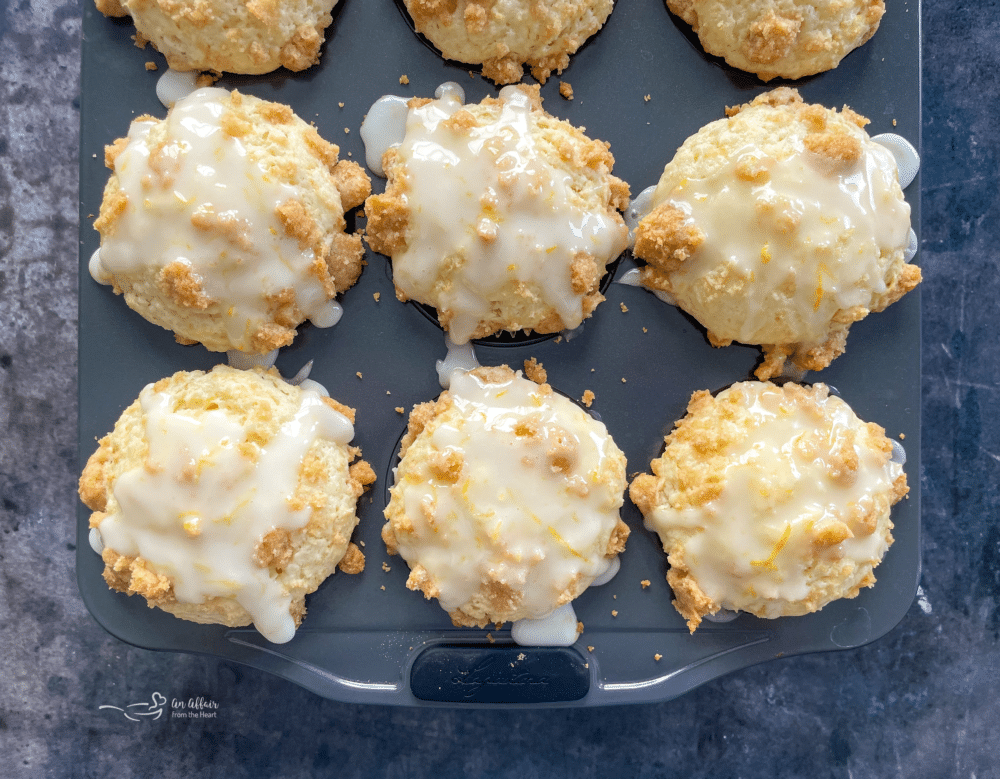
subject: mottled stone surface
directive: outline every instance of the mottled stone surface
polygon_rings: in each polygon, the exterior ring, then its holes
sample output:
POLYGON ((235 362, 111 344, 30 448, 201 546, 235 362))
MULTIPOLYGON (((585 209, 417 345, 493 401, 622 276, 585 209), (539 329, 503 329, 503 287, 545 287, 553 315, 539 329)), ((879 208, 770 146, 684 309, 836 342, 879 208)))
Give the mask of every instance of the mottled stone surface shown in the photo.
POLYGON ((1000 392, 1000 341, 997 337, 1000 149, 1000 22, 995 3, 946 0, 925 6, 923 227, 924 315, 923 581, 918 598, 901 625, 883 639, 860 650, 773 662, 722 678, 670 703, 613 709, 516 712, 391 709, 335 704, 266 674, 207 658, 154 653, 132 648, 106 635, 89 616, 77 594, 74 566, 77 226, 76 214, 80 8, 76 3, 0 0, 0 481, 0 775, 13 777, 120 776, 190 777, 311 776, 329 772, 346 777, 552 776, 665 776, 998 777, 997 724, 1000 718, 1000 416, 991 412, 1000 392), (219 703, 214 719, 130 722, 102 706, 144 702, 158 688, 179 699, 202 697, 219 703))

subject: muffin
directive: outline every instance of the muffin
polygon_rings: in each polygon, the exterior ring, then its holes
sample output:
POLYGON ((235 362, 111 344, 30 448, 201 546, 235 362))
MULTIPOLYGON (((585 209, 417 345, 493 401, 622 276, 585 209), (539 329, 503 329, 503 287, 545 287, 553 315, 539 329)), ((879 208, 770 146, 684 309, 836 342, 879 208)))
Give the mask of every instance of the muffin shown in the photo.
POLYGON ((390 554, 400 554, 411 567, 407 587, 437 600, 456 626, 479 626, 522 619, 539 619, 570 602, 604 572, 623 549, 629 530, 619 517, 625 486, 625 458, 602 424, 545 384, 537 385, 504 365, 453 373, 450 388, 435 401, 414 407, 402 443, 382 536, 390 554))
POLYGON ((569 56, 601 28, 613 9, 613 0, 552 0, 542 3, 531 0, 453 0, 449 3, 438 0, 404 0, 416 30, 428 38, 446 58, 465 63, 482 65, 483 75, 499 85, 521 81, 524 64, 529 65, 532 75, 543 84, 552 72, 561 73, 569 64, 569 56))
POLYGON ((352 574, 364 569, 364 555, 349 539, 357 523, 356 502, 375 474, 349 443, 353 436, 354 411, 318 393, 286 384, 275 371, 242 371, 219 365, 210 372, 181 372, 145 387, 89 459, 78 485, 81 499, 93 512, 90 521, 92 543, 105 561, 104 577, 111 589, 143 596, 149 604, 186 620, 237 627, 253 623, 265 638, 277 644, 290 641, 305 612, 304 600, 338 567, 352 574))
POLYGON ((705 390, 693 393, 686 416, 666 438, 665 453, 651 463, 653 475, 641 474, 630 485, 630 497, 644 515, 647 528, 658 533, 670 565, 667 579, 675 596, 674 604, 693 633, 704 617, 722 610, 745 611, 767 619, 815 612, 835 599, 852 598, 875 582, 873 571, 892 543, 890 508, 908 493, 906 476, 893 454, 893 445, 878 424, 862 422, 842 399, 830 395, 827 386, 747 382, 736 384, 714 397, 705 390))
POLYGON ((386 151, 381 162, 389 180, 384 195, 371 195, 364 208, 368 219, 366 239, 373 250, 391 257, 396 297, 433 306, 443 327, 458 344, 506 330, 551 333, 578 327, 603 299, 598 286, 606 268, 627 247, 628 231, 619 211, 628 205, 628 186, 610 173, 614 163, 608 144, 590 139, 577 128, 544 112, 538 87, 504 87, 498 99, 486 97, 479 105, 463 106, 458 86, 444 85, 437 100, 411 99, 403 143, 386 151))
POLYGON ((883 0, 810 0, 804 3, 793 0, 667 0, 668 9, 690 25, 707 53, 724 58, 730 66, 755 74, 765 82, 775 78, 797 79, 836 68, 846 55, 869 40, 878 28, 885 9, 883 0))
POLYGON ((868 121, 845 106, 842 112, 804 103, 795 89, 779 88, 728 112, 729 118, 711 123, 687 139, 664 170, 647 213, 636 228, 634 254, 647 262, 640 275, 641 284, 661 293, 703 324, 714 347, 736 342, 763 346, 764 361, 755 373, 760 380, 780 375, 788 359, 799 370, 820 370, 845 351, 849 326, 872 312, 881 311, 919 284, 920 268, 904 262, 910 233, 909 208, 900 189, 894 156, 862 129, 868 121))
POLYGON ((301 71, 318 62, 325 31, 332 21, 331 11, 338 0, 248 0, 244 2, 223 2, 219 0, 95 0, 97 9, 109 17, 131 16, 137 31, 137 38, 150 41, 157 50, 164 55, 170 68, 180 71, 203 70, 244 74, 264 74, 283 66, 291 71, 301 71))
POLYGON ((151 322, 174 331, 180 343, 202 343, 208 350, 265 353, 293 342, 297 326, 307 318, 319 326, 330 326, 339 318, 340 308, 333 298, 354 284, 362 268, 363 250, 360 235, 346 233, 345 211, 361 204, 370 192, 370 179, 356 163, 338 160, 338 147, 325 141, 287 106, 220 89, 204 88, 177 102, 163 121, 144 115, 133 122, 128 135, 106 148, 106 164, 112 170, 95 227, 101 234, 101 249, 91 264, 92 276, 123 294, 128 305, 151 322))

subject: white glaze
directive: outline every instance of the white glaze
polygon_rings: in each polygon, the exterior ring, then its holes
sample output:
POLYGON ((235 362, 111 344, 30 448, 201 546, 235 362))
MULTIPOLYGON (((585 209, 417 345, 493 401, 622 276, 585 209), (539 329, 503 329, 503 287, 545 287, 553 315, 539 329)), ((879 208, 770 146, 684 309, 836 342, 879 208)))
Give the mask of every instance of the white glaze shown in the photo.
POLYGON ((371 171, 382 178, 386 176, 382 163, 383 154, 389 149, 402 143, 405 133, 409 99, 393 95, 386 95, 375 102, 369 110, 362 123, 360 133, 366 152, 366 164, 371 171))
POLYGON ((456 371, 470 371, 480 366, 471 341, 463 344, 457 344, 450 338, 449 334, 445 333, 447 352, 444 360, 437 360, 435 364, 440 384, 445 390, 450 387, 452 373, 456 371))
POLYGON ((311 509, 293 510, 288 500, 295 494, 302 457, 318 437, 346 445, 354 436, 351 421, 324 403, 316 393, 303 391, 298 412, 258 452, 254 462, 238 447, 247 437, 243 426, 220 411, 209 411, 197 419, 174 412, 175 398, 168 392, 158 392, 149 384, 139 397, 146 418, 145 435, 149 449, 145 465, 121 475, 112 489, 120 511, 106 516, 98 525, 104 544, 127 556, 141 556, 153 572, 171 577, 178 602, 199 603, 214 596, 235 598, 250 614, 258 630, 271 642, 282 643, 292 639, 295 625, 289 611, 291 597, 267 570, 256 566, 252 559, 256 543, 273 528, 296 530, 308 522, 311 509))
POLYGON ((537 619, 523 619, 514 621, 511 626, 511 637, 515 643, 524 646, 571 646, 576 640, 578 635, 577 631, 578 621, 571 602, 559 607, 548 616, 537 619))
POLYGON ((887 133, 873 136, 871 140, 887 148, 892 154, 896 162, 898 171, 898 178, 901 188, 906 189, 915 178, 920 166, 920 159, 918 153, 911 143, 901 136, 893 133, 887 133))
POLYGON ((265 354, 252 353, 235 350, 229 350, 227 353, 227 361, 229 366, 237 369, 246 370, 256 367, 267 369, 273 366, 276 360, 279 350, 273 350, 265 354))
POLYGON ((278 183, 265 174, 261 161, 254 161, 241 141, 222 132, 220 123, 229 93, 223 89, 203 88, 176 104, 167 116, 168 142, 156 157, 167 172, 161 177, 150 168, 152 150, 146 142, 154 122, 132 122, 128 144, 115 160, 115 173, 128 202, 127 209, 90 264, 91 276, 104 284, 117 273, 133 276, 177 262, 187 266, 200 281, 211 306, 226 306, 224 320, 230 342, 249 352, 250 336, 259 323, 270 320, 266 295, 294 288, 297 307, 318 326, 330 326, 339 319, 342 308, 328 298, 320 280, 311 270, 316 257, 311 247, 300 248, 297 239, 287 236, 275 212, 279 205, 304 198, 300 188, 278 183), (227 238, 222 229, 203 230, 192 222, 205 217, 234 227, 235 238, 227 238))
POLYGON ((155 90, 157 97, 164 106, 169 108, 192 93, 197 89, 197 79, 200 74, 195 71, 180 72, 169 68, 158 78, 155 90))

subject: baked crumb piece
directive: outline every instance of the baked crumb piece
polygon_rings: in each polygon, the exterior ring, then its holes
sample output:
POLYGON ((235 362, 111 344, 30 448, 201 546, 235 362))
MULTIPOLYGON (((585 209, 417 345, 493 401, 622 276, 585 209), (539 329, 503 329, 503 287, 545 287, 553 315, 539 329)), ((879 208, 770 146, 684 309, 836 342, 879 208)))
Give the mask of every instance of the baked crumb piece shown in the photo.
POLYGON ((345 107, 345 103, 343 102, 339 102, 338 104, 339 108, 343 109, 345 107))
POLYGON ((148 71, 156 71, 158 68, 155 62, 151 61, 145 62, 145 69, 148 71))
POLYGON ((654 655, 654 659, 657 663, 658 662, 662 659, 662 655, 663 654, 657 653, 655 654, 654 655))
POLYGON ((640 583, 641 587, 645 589, 651 586, 651 581, 647 579, 643 579, 640 583))
POLYGON ((373 292, 373 298, 375 302, 379 302, 381 294, 379 292, 375 292, 374 294, 373 292))
POLYGON ((357 378, 362 379, 363 379, 363 376, 361 372, 359 370, 356 374, 357 378))
POLYGON ((352 542, 348 546, 347 550, 338 567, 341 571, 347 574, 357 574, 363 572, 365 565, 365 558, 364 554, 357 545, 352 542))
POLYGON ((643 99, 644 99, 644 102, 648 102, 651 101, 651 96, 650 94, 646 94, 643 99))
POLYGON ((622 312, 623 313, 627 313, 629 309, 627 307, 624 303, 620 303, 620 308, 622 312))
POLYGON ((581 401, 588 408, 590 408, 596 396, 591 390, 588 389, 584 391, 581 401))
POLYGON ((491 644, 495 643, 495 639, 492 634, 493 633, 488 633, 487 632, 486 637, 490 644, 491 644))
POLYGON ((905 437, 905 433, 900 433, 899 436, 900 440, 904 440, 906 436, 905 437))
POLYGON ((405 413, 405 411, 404 407, 398 406, 396 408, 395 406, 395 411, 401 415, 405 413))
POLYGON ((402 75, 401 75, 399 79, 399 83, 402 85, 407 85, 409 84, 409 80, 408 75, 404 74, 402 75))
POLYGON ((593 646, 588 645, 587 648, 588 651, 592 653, 595 649, 595 647, 593 646))
POLYGON ((577 626, 577 634, 578 636, 583 633, 584 629, 584 624, 582 621, 578 621, 577 626))
POLYGON ((568 100, 572 100, 574 96, 574 91, 572 86, 569 82, 565 81, 560 81, 559 90, 560 95, 564 98, 568 100))
POLYGON ((382 562, 382 570, 385 572, 390 572, 391 570, 391 566, 389 566, 386 562, 382 562))
POLYGON ((612 610, 611 613, 612 617, 617 617, 618 615, 618 611, 616 610, 612 610))
POLYGON ((529 360, 525 360, 523 364, 525 376, 529 379, 538 384, 544 384, 547 380, 547 373, 542 364, 535 357, 531 357, 529 360))

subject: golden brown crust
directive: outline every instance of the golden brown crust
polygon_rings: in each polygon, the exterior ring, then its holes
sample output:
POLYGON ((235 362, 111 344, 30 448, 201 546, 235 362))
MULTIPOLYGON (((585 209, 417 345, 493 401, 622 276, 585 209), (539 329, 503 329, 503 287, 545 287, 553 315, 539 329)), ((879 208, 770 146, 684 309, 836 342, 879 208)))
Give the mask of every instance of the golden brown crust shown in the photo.
POLYGON ((663 202, 642 220, 636 230, 635 245, 635 254, 664 271, 673 270, 689 257, 705 240, 705 234, 687 216, 684 212, 670 202, 663 202))

